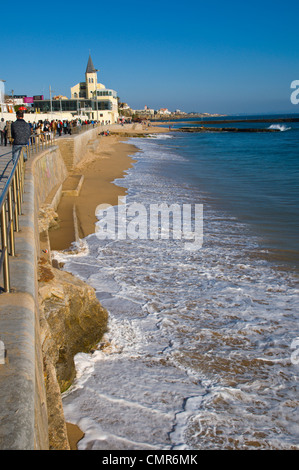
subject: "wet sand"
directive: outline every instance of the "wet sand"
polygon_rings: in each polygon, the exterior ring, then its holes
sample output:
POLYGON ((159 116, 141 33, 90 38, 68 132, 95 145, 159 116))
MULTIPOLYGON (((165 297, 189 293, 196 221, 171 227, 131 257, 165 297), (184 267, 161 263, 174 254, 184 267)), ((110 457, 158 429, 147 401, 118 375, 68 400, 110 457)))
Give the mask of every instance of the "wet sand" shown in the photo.
POLYGON ((66 423, 68 439, 69 439, 70 450, 78 450, 78 448, 77 446, 79 441, 84 437, 84 433, 82 432, 78 426, 70 423, 66 423))
POLYGON ((49 234, 51 250, 64 250, 69 248, 76 239, 74 223, 74 207, 78 225, 78 235, 81 239, 94 232, 96 219, 95 210, 99 204, 104 203, 114 205, 118 204, 118 197, 126 195, 126 189, 114 185, 113 181, 117 178, 121 178, 134 162, 134 155, 138 150, 135 146, 125 142, 129 136, 168 132, 168 129, 158 128, 144 128, 140 125, 129 127, 125 126, 114 134, 107 136, 99 137, 98 144, 92 152, 87 152, 83 160, 71 173, 63 185, 63 190, 75 189, 81 176, 85 177, 78 196, 63 195, 57 210, 59 221, 59 229, 50 231, 49 234))

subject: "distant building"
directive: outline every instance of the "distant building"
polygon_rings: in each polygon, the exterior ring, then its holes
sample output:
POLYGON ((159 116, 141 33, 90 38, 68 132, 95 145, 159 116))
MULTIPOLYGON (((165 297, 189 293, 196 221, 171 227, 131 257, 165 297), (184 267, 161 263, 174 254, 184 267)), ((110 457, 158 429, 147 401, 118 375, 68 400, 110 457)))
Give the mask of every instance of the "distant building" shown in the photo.
MULTIPOLYGON (((114 119, 110 122, 116 122, 118 118, 118 107, 117 92, 111 89, 106 89, 105 85, 98 82, 97 75, 98 70, 94 66, 90 55, 89 57, 85 74, 85 81, 77 84, 71 88, 71 98, 76 99, 78 98, 85 101, 95 100, 97 102, 92 104, 98 104, 101 110, 109 110, 111 115, 114 119)), ((93 114, 93 118, 96 119, 96 118, 93 114)))
POLYGON ((153 109, 151 109, 146 105, 145 104, 144 109, 137 110, 133 110, 132 112, 137 115, 141 117, 149 117, 155 114, 155 110, 153 109))
POLYGON ((66 112, 78 116, 87 116, 88 119, 98 121, 104 123, 115 123, 118 119, 118 107, 117 92, 110 89, 106 89, 105 85, 97 82, 97 71, 94 67, 91 57, 89 56, 85 74, 85 81, 77 84, 71 87, 71 99, 66 99, 62 96, 56 97, 51 100, 34 100, 34 108, 40 112, 66 112))
POLYGON ((158 110, 158 113, 161 114, 165 115, 169 115, 172 113, 166 108, 162 108, 158 110))
POLYGON ((71 98, 77 98, 92 99, 95 95, 97 90, 105 89, 105 86, 97 81, 97 74, 98 70, 94 68, 94 66, 91 57, 89 56, 85 74, 85 81, 77 84, 71 88, 71 98))
POLYGON ((53 97, 53 100, 66 100, 69 99, 65 96, 61 95, 57 95, 53 97))

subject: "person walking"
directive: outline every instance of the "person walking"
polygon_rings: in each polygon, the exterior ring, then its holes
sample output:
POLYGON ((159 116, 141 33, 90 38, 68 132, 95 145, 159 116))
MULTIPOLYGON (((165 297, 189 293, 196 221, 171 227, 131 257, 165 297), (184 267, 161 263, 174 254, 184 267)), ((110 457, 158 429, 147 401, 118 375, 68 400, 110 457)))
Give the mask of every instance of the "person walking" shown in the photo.
POLYGON ((2 119, 1 117, 0 125, 1 141, 1 145, 3 145, 6 139, 5 138, 5 132, 6 124, 3 117, 2 119))
POLYGON ((12 121, 7 121, 6 124, 6 130, 7 140, 11 146, 12 143, 11 128, 12 121))
POLYGON ((6 123, 4 129, 3 134, 4 142, 4 146, 7 146, 7 139, 8 127, 8 123, 6 123))
MULTIPOLYGON (((17 118, 18 119, 11 124, 11 134, 13 141, 12 154, 12 158, 14 164, 18 158, 23 147, 27 147, 31 133, 31 129, 29 124, 23 119, 24 115, 23 111, 18 110, 16 114, 17 118)), ((27 161, 27 155, 24 151, 24 160, 27 161)))
POLYGON ((54 120, 51 122, 51 126, 54 138, 56 137, 57 127, 57 119, 56 121, 54 120))
POLYGON ((60 119, 57 124, 57 131, 59 136, 61 136, 62 132, 62 122, 60 119))

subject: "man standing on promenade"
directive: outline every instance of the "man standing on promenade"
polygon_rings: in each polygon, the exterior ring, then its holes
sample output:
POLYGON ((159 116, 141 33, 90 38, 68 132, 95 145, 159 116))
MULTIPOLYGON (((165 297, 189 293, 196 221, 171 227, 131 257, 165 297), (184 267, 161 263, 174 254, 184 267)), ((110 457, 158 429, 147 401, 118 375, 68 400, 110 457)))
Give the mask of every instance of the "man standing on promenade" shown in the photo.
MULTIPOLYGON (((15 163, 23 147, 27 147, 31 132, 31 128, 29 124, 23 119, 24 115, 23 111, 18 110, 16 114, 17 116, 17 120, 11 124, 11 132, 13 140, 12 155, 13 163, 15 163)), ((24 160, 27 160, 27 156, 28 155, 24 154, 24 160)))

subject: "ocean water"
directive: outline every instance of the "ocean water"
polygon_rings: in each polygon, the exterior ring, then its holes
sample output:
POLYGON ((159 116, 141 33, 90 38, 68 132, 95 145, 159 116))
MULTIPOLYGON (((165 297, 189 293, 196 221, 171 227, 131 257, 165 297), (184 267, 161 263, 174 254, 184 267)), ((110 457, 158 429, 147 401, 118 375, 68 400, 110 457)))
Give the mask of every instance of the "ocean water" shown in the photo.
MULTIPOLYGON (((54 253, 65 264, 65 268, 94 287, 101 303, 109 312, 109 330, 95 352, 76 356, 77 377, 73 385, 62 397, 66 420, 78 425, 86 435, 78 444, 81 450, 128 450, 275 449, 299 449, 299 428, 298 423, 299 333, 298 320, 299 304, 298 273, 299 123, 284 123, 278 133, 184 133, 180 132, 130 139, 141 150, 133 156, 137 163, 116 184, 129 189, 123 205, 110 209, 118 227, 133 220, 133 202, 146 207, 146 218, 134 225, 135 236, 101 239, 96 233, 83 240, 79 254, 54 253), (149 222, 150 206, 162 204, 192 207, 203 205, 203 243, 187 250, 183 237, 172 237, 172 224, 168 233, 156 232, 151 237, 140 230, 141 223, 149 222), (122 218, 131 207, 131 217, 122 218)), ((277 125, 269 123, 241 124, 250 127, 277 125)), ((104 216, 99 212, 99 227, 104 216)), ((173 129, 183 125, 177 122, 173 129)))

